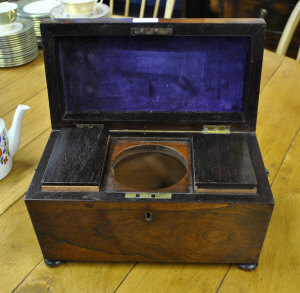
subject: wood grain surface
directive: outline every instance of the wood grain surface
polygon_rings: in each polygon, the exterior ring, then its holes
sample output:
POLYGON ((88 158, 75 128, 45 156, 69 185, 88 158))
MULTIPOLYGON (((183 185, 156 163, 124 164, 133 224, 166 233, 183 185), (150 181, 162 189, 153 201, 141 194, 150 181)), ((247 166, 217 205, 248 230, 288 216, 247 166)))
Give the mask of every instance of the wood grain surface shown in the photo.
POLYGON ((270 172, 269 178, 270 183, 274 181, 275 176, 283 161, 287 151, 299 128, 300 104, 299 94, 300 92, 300 84, 299 80, 300 74, 300 64, 289 58, 285 58, 281 65, 275 72, 272 77, 262 91, 260 97, 257 126, 257 135, 266 167, 270 172))
POLYGON ((60 130, 54 146, 54 151, 52 152, 44 174, 42 180, 42 185, 68 185, 91 186, 99 186, 105 161, 105 157, 108 141, 108 132, 102 128, 65 128, 60 130))
POLYGON ((66 263, 62 266, 54 269, 49 269, 42 261, 18 288, 14 292, 18 293, 53 292, 90 292, 92 293, 97 292, 110 293, 115 291, 134 265, 133 263, 66 263))
POLYGON ((74 186, 58 185, 42 185, 41 190, 44 191, 78 191, 95 192, 99 192, 99 186, 80 186, 72 185, 74 186))
MULTIPOLYGON (((50 122, 46 130, 24 145, 23 139, 30 136, 33 128, 23 129, 22 146, 15 158, 15 164, 11 174, 0 183, 1 194, 0 241, 1 245, 0 264, 1 277, 0 282, 1 292, 45 292, 218 292, 299 292, 299 249, 300 244, 299 217, 299 150, 300 144, 299 137, 300 117, 299 102, 299 83, 300 69, 298 63, 286 57, 280 57, 271 52, 265 51, 258 119, 257 132, 266 167, 270 169, 270 179, 276 203, 274 212, 261 256, 260 264, 255 272, 242 272, 234 266, 222 265, 158 264, 137 263, 134 267, 132 263, 67 263, 56 269, 50 269, 42 261, 42 256, 22 198, 28 186, 50 133, 50 122)), ((33 90, 26 90, 32 84, 30 72, 40 67, 37 77, 40 83, 44 82, 42 54, 39 59, 28 65, 20 67, 0 70, 0 81, 5 80, 5 87, 1 81, 0 113, 1 117, 15 109, 17 105, 32 98, 37 100, 24 117, 24 125, 32 114, 43 120, 46 112, 40 113, 38 103, 48 103, 47 94, 35 95, 33 90), (5 101, 8 96, 12 96, 13 91, 5 91, 18 79, 23 81, 15 92, 14 99, 5 101)))
POLYGON ((7 73, 8 69, 1 69, 0 85, 1 83, 1 95, 0 104, 1 112, 5 110, 4 114, 13 109, 20 103, 24 103, 30 98, 34 96, 46 88, 46 81, 44 71, 44 67, 42 59, 42 54, 40 54, 38 59, 28 65, 30 68, 26 70, 21 69, 26 67, 24 66, 11 69, 16 71, 15 74, 11 74, 7 73), (2 78, 4 79, 2 83, 2 78))
POLYGON ((0 229, 1 233, 0 240, 0 257, 1 261, 0 266, 0 273, 2 277, 0 278, 1 288, 0 292, 11 292, 27 275, 31 270, 35 268, 38 263, 42 261, 42 254, 31 223, 24 201, 22 197, 0 217, 0 229))
POLYGON ((119 293, 138 292, 151 293, 155 292, 166 293, 170 292, 175 293, 189 292, 194 293, 206 293, 217 292, 224 276, 228 270, 229 266, 220 264, 216 265, 196 264, 156 264, 138 263, 123 282, 117 291, 119 293))
POLYGON ((263 249, 259 267, 255 272, 248 274, 239 270, 235 267, 232 267, 226 277, 221 287, 220 292, 242 292, 247 288, 246 292, 299 292, 299 287, 300 255, 299 251, 300 237, 300 229, 299 225, 300 219, 300 183, 299 179, 300 169, 300 137, 299 130, 297 136, 293 143, 273 184, 273 193, 276 203, 271 222, 263 249))
POLYGON ((267 204, 235 204, 198 203, 146 202, 105 202, 93 201, 87 202, 64 200, 59 201, 47 200, 35 200, 31 201, 27 199, 26 204, 45 258, 52 260, 106 261, 135 261, 158 262, 199 262, 222 263, 257 263, 273 207, 267 204), (148 222, 145 218, 146 212, 151 212, 152 220, 148 222))
POLYGON ((227 135, 212 135, 204 134, 202 135, 194 135, 193 140, 193 145, 194 155, 197 160, 194 160, 195 176, 195 183, 198 188, 214 188, 218 187, 225 188, 244 188, 253 189, 253 187, 257 186, 257 182, 252 164, 248 146, 247 139, 244 135, 239 134, 227 135))
POLYGON ((263 66, 262 71, 260 88, 261 90, 265 87, 277 70, 281 64, 283 62, 284 58, 283 56, 277 55, 270 51, 266 50, 264 51, 263 62, 263 66))

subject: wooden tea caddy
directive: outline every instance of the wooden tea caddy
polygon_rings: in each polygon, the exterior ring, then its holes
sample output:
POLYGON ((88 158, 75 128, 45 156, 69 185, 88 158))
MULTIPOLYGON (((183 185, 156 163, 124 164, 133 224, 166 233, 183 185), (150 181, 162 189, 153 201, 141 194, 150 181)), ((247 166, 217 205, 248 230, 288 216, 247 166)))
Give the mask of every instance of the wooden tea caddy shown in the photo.
POLYGON ((273 199, 256 135, 256 124, 265 27, 264 20, 256 19, 104 19, 90 20, 45 21, 41 26, 51 116, 52 132, 25 199, 32 222, 46 262, 51 267, 64 261, 123 261, 237 263, 242 269, 251 270, 256 268, 274 205, 273 199))

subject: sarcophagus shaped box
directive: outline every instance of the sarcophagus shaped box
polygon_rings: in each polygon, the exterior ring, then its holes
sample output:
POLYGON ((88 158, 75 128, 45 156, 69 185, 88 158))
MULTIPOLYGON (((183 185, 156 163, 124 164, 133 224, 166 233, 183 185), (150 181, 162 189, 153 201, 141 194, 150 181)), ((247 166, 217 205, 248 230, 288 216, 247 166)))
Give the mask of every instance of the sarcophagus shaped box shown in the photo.
POLYGON ((62 261, 132 261, 238 263, 243 269, 253 269, 257 264, 273 208, 274 203, 256 136, 256 126, 265 24, 263 20, 185 19, 157 20, 118 19, 89 20, 47 21, 41 25, 52 127, 52 132, 25 199, 45 259, 48 264, 58 264, 62 261))

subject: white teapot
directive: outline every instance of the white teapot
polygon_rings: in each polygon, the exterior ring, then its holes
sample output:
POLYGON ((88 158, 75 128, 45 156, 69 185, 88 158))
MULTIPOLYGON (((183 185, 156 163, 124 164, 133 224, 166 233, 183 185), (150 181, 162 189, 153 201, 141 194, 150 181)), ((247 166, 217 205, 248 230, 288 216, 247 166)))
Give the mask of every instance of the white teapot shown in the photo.
POLYGON ((16 110, 14 116, 13 120, 12 125, 9 131, 7 131, 4 120, 0 118, 0 180, 4 178, 11 171, 13 164, 13 158, 17 151, 19 147, 21 134, 21 127, 22 119, 24 114, 30 107, 23 105, 19 105, 16 110))

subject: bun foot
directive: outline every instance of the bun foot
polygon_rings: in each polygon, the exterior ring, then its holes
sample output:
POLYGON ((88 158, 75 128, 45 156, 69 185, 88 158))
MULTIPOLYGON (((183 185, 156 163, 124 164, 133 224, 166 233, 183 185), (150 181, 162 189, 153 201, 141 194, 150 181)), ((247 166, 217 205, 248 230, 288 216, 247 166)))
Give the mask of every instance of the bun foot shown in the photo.
POLYGON ((45 264, 50 267, 57 267, 61 265, 62 263, 62 261, 58 260, 52 260, 44 259, 45 264))
POLYGON ((238 267, 243 270, 246 271, 251 271, 256 269, 258 265, 257 263, 253 263, 251 264, 238 264, 238 267))

